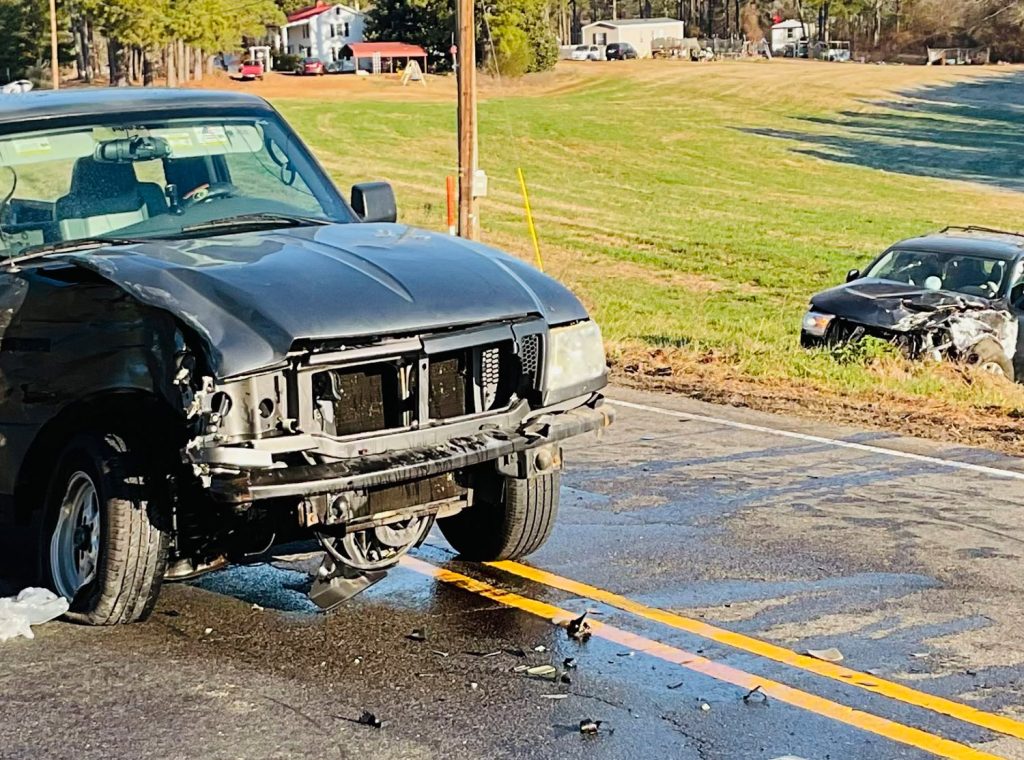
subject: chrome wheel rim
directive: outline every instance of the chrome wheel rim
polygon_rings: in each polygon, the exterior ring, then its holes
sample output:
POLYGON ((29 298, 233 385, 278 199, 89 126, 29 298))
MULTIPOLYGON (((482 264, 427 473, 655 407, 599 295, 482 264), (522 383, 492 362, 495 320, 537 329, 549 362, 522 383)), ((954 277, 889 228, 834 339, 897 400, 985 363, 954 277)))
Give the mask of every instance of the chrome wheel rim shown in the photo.
POLYGON ((101 528, 101 522, 98 492, 91 478, 81 471, 76 471, 69 479, 60 507, 50 546, 50 563, 56 592, 69 600, 73 599, 77 592, 96 577, 98 565, 101 528))

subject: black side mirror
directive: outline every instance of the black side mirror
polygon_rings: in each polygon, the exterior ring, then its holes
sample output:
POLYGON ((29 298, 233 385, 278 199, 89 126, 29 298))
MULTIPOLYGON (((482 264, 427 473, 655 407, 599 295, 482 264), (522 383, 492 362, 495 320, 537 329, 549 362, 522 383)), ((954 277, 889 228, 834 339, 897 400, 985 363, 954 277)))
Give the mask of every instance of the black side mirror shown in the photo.
POLYGON ((850 282, 854 280, 860 278, 861 274, 860 270, 856 269, 852 269, 848 271, 846 278, 846 282, 850 282))
POLYGON ((351 204, 353 209, 363 222, 371 223, 376 222, 383 222, 392 223, 397 221, 397 206, 394 192, 390 184, 386 182, 370 182, 353 185, 351 189, 351 204))

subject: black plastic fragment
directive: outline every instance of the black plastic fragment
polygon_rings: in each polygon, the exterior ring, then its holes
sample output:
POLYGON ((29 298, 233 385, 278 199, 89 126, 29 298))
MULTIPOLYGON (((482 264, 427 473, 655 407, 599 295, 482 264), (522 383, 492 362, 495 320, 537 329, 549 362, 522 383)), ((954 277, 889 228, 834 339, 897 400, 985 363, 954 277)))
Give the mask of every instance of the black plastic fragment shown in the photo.
POLYGON ((383 722, 373 713, 365 709, 356 722, 362 725, 364 725, 379 729, 383 727, 383 722))
POLYGON ((583 614, 569 622, 566 629, 568 637, 572 640, 583 642, 587 641, 591 635, 590 625, 586 621, 587 612, 585 611, 583 614))

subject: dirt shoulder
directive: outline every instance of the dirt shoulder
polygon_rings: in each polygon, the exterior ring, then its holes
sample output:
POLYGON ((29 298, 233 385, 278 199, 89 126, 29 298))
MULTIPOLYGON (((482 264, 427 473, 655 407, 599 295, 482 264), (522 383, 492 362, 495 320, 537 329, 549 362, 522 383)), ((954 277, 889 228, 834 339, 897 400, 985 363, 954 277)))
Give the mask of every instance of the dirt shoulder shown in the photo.
MULTIPOLYGON (((697 360, 657 349, 653 351, 629 345, 611 347, 611 376, 614 382, 628 387, 684 395, 707 402, 895 432, 904 435, 967 446, 976 446, 1016 456, 1024 456, 1023 408, 1003 405, 968 408, 940 397, 924 398, 883 391, 867 394, 842 394, 831 388, 794 380, 745 376, 728 366, 715 366, 713 359, 697 360)), ((940 371, 949 381, 972 386, 988 386, 1013 396, 1021 392, 1020 388, 1007 381, 955 366, 929 367, 930 372, 940 371)), ((896 364, 871 368, 881 375, 895 371, 912 371, 916 368, 908 363, 902 367, 896 364)))

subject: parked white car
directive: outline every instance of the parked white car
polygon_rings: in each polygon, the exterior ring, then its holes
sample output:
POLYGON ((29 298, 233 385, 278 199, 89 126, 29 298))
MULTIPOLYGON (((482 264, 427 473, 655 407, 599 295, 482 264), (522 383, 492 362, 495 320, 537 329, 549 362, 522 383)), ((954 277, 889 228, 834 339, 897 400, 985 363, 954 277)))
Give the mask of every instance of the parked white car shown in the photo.
POLYGON ((577 45, 572 51, 570 56, 571 60, 580 61, 588 60, 590 49, 591 46, 583 45, 577 45))
POLYGON ((33 88, 33 82, 26 80, 16 80, 0 87, 0 94, 6 95, 23 93, 31 91, 33 88))

